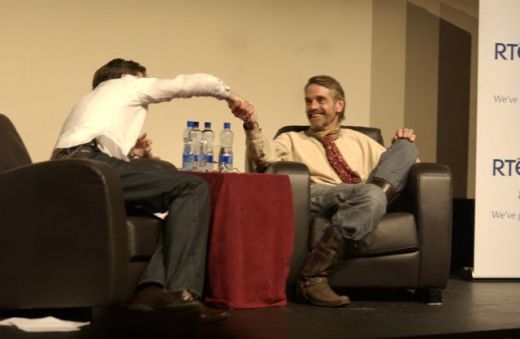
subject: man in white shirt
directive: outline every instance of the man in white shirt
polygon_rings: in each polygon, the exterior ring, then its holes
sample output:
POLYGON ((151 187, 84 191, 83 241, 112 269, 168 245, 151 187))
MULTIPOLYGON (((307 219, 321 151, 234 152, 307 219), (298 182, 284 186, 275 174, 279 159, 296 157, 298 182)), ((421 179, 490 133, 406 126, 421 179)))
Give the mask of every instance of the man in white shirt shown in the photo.
POLYGON ((349 129, 342 129, 340 124, 344 117, 345 103, 344 92, 338 81, 329 76, 316 76, 309 79, 305 87, 306 114, 310 124, 307 131, 283 133, 272 141, 261 132, 252 108, 244 109, 239 105, 232 106, 233 113, 244 121, 249 158, 261 167, 280 160, 302 162, 309 168, 311 183, 311 215, 325 215, 329 221, 329 226, 320 240, 306 259, 300 273, 296 288, 297 297, 302 301, 320 306, 337 307, 346 305, 350 302, 348 296, 339 296, 328 285, 328 274, 338 260, 343 256, 347 240, 358 246, 368 234, 370 234, 386 211, 387 204, 405 187, 407 174, 411 166, 416 162, 418 153, 414 144, 415 136, 413 130, 404 128, 397 131, 393 140, 393 144, 388 150, 366 135, 349 129))
MULTIPOLYGON (((132 60, 114 59, 95 72, 92 85, 93 90, 82 98, 74 107, 64 124, 53 153, 53 159, 86 158, 101 161, 113 167, 120 175, 125 201, 129 208, 138 206, 151 213, 168 212, 160 242, 141 279, 134 298, 128 305, 133 308, 158 310, 179 307, 188 304, 198 304, 203 290, 209 222, 209 194, 206 182, 199 177, 176 171, 173 167, 157 161, 128 161, 134 157, 153 159, 151 144, 145 134, 141 135, 149 104, 164 102, 177 98, 187 98, 195 96, 210 96, 220 100, 226 100, 229 106, 242 107, 247 103, 235 93, 221 80, 209 74, 180 75, 172 79, 146 78, 146 68, 132 60)), ((213 309, 201 305, 201 321, 211 321, 225 318, 230 314, 223 310, 213 309)))

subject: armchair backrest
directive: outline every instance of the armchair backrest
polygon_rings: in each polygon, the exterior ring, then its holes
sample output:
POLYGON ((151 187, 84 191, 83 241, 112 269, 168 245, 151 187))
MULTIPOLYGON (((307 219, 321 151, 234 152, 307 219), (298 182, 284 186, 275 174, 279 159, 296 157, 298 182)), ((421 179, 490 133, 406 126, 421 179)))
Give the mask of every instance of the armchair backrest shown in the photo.
MULTIPOLYGON (((382 145, 384 145, 382 134, 380 129, 378 128, 358 126, 343 126, 342 124, 341 128, 346 128, 354 130, 365 134, 372 138, 378 142, 382 145)), ((276 134, 275 138, 279 135, 283 133, 292 131, 297 132, 303 131, 308 129, 310 127, 307 125, 288 125, 290 126, 285 126, 279 129, 276 134)))
POLYGON ((7 116, 0 114, 0 172, 2 172, 13 168, 31 163, 31 158, 23 142, 14 126, 7 116))

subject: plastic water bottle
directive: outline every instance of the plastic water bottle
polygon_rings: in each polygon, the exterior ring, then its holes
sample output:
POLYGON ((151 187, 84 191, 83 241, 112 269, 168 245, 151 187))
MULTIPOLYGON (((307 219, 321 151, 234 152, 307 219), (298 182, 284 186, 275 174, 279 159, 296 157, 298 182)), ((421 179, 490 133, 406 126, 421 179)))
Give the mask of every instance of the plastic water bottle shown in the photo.
POLYGON ((215 134, 211 127, 211 122, 204 122, 204 129, 202 132, 201 148, 202 154, 201 168, 207 171, 213 171, 213 145, 215 134))
POLYGON ((192 170, 196 171, 200 170, 201 148, 201 139, 202 133, 200 129, 199 128, 199 122, 194 120, 193 124, 193 128, 190 130, 189 134, 191 141, 191 148, 193 156, 193 163, 192 170))
POLYGON ((230 128, 231 124, 228 122, 224 122, 224 128, 220 134, 220 141, 219 164, 219 170, 222 172, 232 172, 233 168, 233 154, 232 150, 233 138, 233 133, 230 128))
POLYGON ((184 130, 183 135, 183 146, 182 165, 182 169, 188 171, 192 170, 193 169, 193 165, 194 159, 192 149, 192 142, 190 134, 193 129, 194 122, 192 121, 188 121, 187 124, 187 128, 184 130))

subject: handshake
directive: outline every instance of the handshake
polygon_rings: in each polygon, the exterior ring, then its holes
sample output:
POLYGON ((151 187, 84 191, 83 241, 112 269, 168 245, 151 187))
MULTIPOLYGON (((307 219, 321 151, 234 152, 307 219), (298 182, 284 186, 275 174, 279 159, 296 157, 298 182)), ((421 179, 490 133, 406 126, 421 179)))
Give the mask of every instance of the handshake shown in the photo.
POLYGON ((231 90, 227 99, 226 100, 231 111, 236 117, 244 121, 244 127, 247 129, 253 129, 257 121, 256 119, 256 115, 254 107, 252 104, 245 100, 237 94, 231 90))
MULTIPOLYGON (((256 123, 256 114, 253 105, 231 90, 227 99, 226 100, 230 109, 235 116, 244 121, 244 125, 246 129, 253 129, 256 123)), ((152 141, 148 137, 146 133, 142 133, 139 137, 134 146, 129 153, 129 158, 142 158, 155 159, 159 160, 160 158, 156 157, 152 152, 152 141)))

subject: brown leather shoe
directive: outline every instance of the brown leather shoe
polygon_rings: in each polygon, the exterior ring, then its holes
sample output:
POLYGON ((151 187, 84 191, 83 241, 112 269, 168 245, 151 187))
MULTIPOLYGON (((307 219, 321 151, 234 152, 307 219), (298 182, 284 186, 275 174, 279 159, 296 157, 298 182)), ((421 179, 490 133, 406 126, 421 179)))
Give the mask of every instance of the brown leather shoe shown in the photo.
POLYGON ((196 294, 186 289, 176 292, 171 293, 163 288, 154 286, 146 288, 138 292, 127 306, 127 308, 131 310, 152 311, 156 311, 160 310, 165 311, 180 311, 190 309, 197 307, 199 309, 201 322, 213 322, 229 318, 230 314, 227 310, 207 306, 202 304, 196 294))
POLYGON ((189 291, 185 290, 175 293, 170 293, 164 288, 152 286, 154 287, 144 288, 138 292, 127 306, 129 309, 138 310, 144 310, 148 311, 165 309, 174 310, 183 310, 195 307, 202 308, 201 304, 189 291))
POLYGON ((200 315, 200 322, 208 323, 226 319, 229 318, 230 314, 227 310, 220 308, 208 306, 201 303, 199 297, 195 294, 188 290, 183 290, 179 292, 171 293, 172 296, 176 302, 182 303, 199 302, 201 306, 200 315))
POLYGON ((203 304, 201 312, 200 317, 201 322, 207 323, 214 322, 222 320, 227 319, 230 315, 229 311, 225 310, 226 309, 214 308, 203 304))
MULTIPOLYGON (((201 304, 200 318, 201 322, 207 323, 216 321, 223 320, 229 317, 230 315, 229 311, 221 308, 217 308, 201 304)), ((184 303, 191 302, 195 302, 200 299, 195 294, 188 290, 183 290, 172 294, 175 300, 184 303)))

